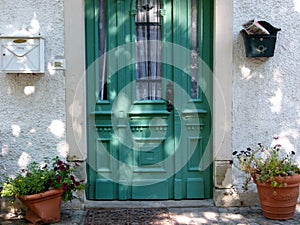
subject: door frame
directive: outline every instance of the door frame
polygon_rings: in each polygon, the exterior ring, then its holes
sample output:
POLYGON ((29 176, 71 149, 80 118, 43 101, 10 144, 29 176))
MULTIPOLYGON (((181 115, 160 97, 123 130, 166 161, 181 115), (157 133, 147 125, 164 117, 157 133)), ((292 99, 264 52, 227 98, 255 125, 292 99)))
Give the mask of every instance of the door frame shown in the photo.
MULTIPOLYGON (((233 11, 233 5, 232 1, 214 0, 214 27, 213 31, 214 35, 213 44, 213 106, 213 151, 214 159, 213 163, 214 173, 214 200, 216 205, 232 204, 230 197, 225 204, 223 198, 227 191, 232 186, 231 155, 231 129, 232 83, 232 48, 233 40, 232 33, 233 11)), ((87 136, 86 94, 85 71, 85 46, 84 7, 84 0, 64 0, 65 38, 65 49, 66 68, 65 72, 66 80, 66 115, 67 119, 66 130, 66 147, 68 151, 68 160, 85 162, 87 158, 87 136)), ((85 166, 82 167, 82 176, 86 176, 85 166)))

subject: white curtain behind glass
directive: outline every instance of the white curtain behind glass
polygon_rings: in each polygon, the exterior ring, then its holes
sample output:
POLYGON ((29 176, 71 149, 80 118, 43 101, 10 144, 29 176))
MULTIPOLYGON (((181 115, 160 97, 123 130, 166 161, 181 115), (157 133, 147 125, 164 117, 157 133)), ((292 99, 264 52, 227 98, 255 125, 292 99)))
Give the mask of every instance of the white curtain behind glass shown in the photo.
POLYGON ((162 94, 161 77, 161 48, 160 44, 161 36, 161 27, 160 23, 161 19, 160 12, 160 4, 158 0, 141 0, 136 3, 137 10, 136 19, 136 52, 137 56, 136 73, 136 98, 139 100, 152 100, 161 99, 162 94), (155 42, 156 39, 159 42, 155 42))

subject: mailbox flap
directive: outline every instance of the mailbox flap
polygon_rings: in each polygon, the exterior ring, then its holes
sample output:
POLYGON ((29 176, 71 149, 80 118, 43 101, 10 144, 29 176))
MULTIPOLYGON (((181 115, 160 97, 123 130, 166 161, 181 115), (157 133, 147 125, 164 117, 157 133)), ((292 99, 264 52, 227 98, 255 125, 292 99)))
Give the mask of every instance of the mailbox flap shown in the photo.
POLYGON ((6 49, 18 57, 22 57, 29 53, 30 52, 34 49, 38 47, 38 45, 9 45, 5 46, 2 46, 6 49))

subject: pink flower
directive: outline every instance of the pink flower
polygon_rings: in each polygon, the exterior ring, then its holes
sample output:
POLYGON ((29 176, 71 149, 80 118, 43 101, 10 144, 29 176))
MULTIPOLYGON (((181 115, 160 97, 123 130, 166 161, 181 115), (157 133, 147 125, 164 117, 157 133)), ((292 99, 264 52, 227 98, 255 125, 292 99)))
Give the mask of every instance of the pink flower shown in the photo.
POLYGON ((67 183, 63 183, 62 188, 62 189, 66 191, 68 188, 68 184, 67 183))
POLYGON ((60 183, 60 182, 62 178, 63 177, 59 176, 56 178, 56 182, 59 183, 60 183))
POLYGON ((66 170, 64 166, 65 165, 61 165, 57 168, 62 171, 66 170))

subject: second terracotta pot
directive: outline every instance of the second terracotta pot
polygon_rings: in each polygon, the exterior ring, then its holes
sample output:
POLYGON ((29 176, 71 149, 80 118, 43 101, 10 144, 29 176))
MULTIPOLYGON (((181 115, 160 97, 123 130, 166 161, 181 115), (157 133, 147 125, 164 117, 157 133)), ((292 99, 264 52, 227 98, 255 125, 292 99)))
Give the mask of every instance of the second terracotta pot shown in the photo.
POLYGON ((271 187, 270 182, 264 183, 257 181, 256 177, 253 177, 255 183, 256 183, 260 201, 263 214, 266 218, 277 220, 285 220, 293 218, 298 197, 299 193, 300 175, 293 175, 295 176, 279 177, 274 178, 276 181, 284 185, 281 187, 271 187))

